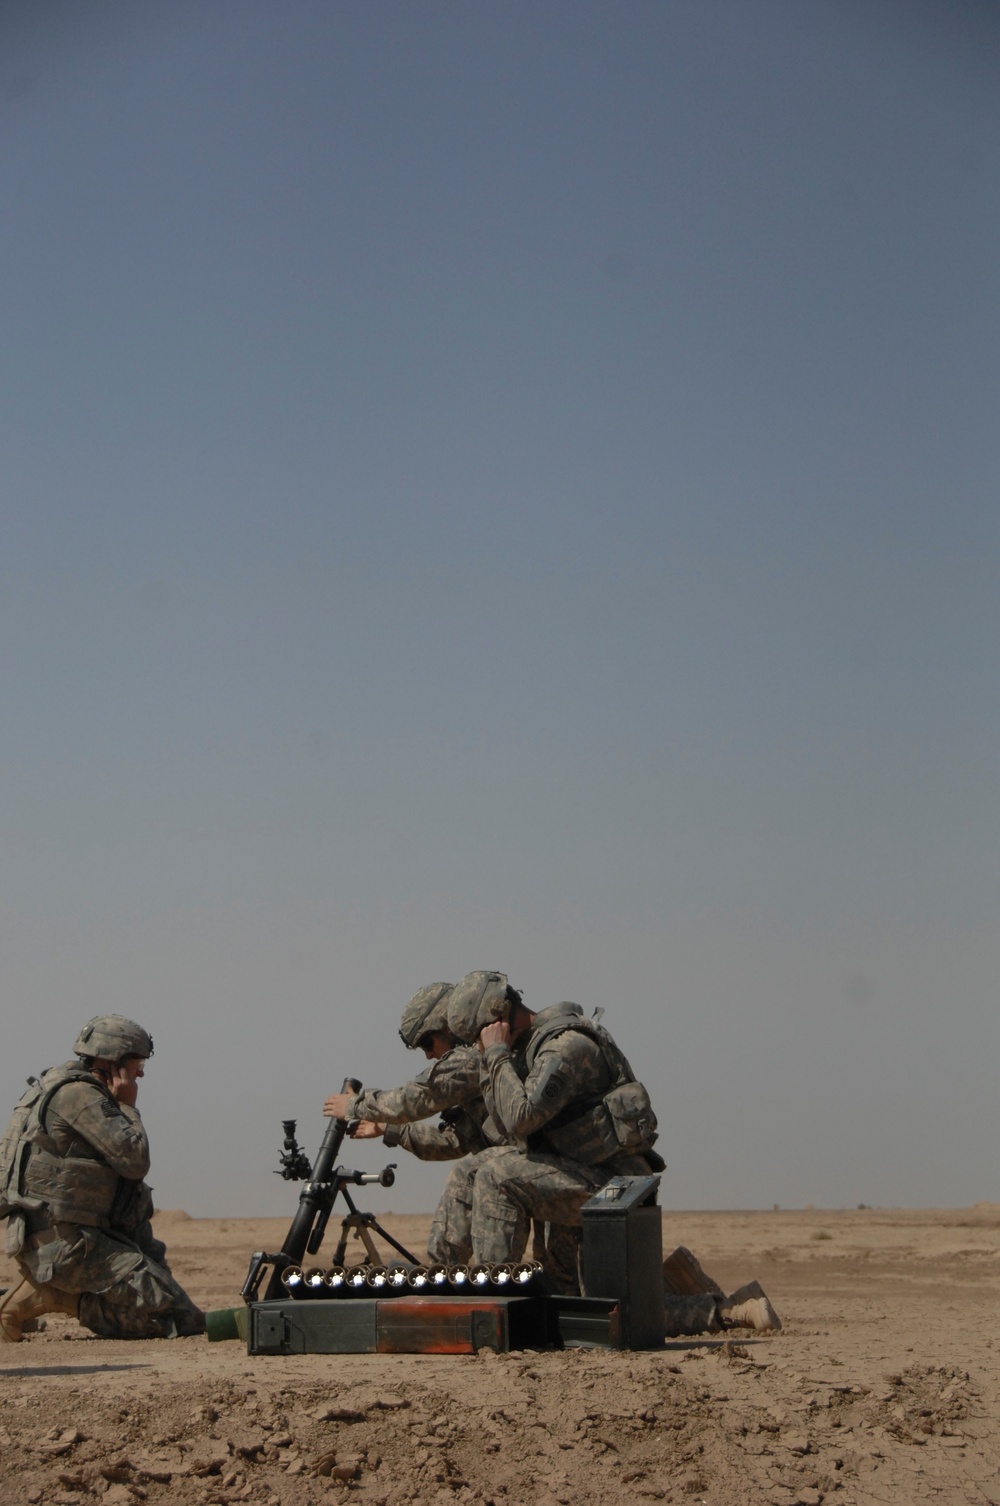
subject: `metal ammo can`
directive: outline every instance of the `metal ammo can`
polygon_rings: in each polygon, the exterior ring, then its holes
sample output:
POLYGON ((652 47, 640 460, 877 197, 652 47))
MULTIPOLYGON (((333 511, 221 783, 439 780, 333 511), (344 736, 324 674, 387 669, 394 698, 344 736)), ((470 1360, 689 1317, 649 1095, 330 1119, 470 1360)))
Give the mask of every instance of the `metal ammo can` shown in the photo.
POLYGON ((587 1298, 615 1298, 619 1307, 622 1347, 632 1349, 662 1348, 665 1333, 662 1262, 661 1211, 657 1202, 659 1175, 615 1176, 583 1205, 583 1291, 587 1298))

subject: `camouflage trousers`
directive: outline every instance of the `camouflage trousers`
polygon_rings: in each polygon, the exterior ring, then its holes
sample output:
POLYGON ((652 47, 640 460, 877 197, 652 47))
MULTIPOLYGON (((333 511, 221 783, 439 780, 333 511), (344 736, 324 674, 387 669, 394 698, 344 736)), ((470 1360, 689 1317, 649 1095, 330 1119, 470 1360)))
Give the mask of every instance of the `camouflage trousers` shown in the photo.
POLYGON ((523 1257, 533 1219, 561 1226, 580 1226, 582 1206, 611 1175, 603 1167, 589 1166, 545 1153, 524 1152, 512 1147, 498 1147, 481 1153, 474 1183, 471 1214, 472 1244, 476 1261, 505 1262, 523 1257))
MULTIPOLYGON (((474 1242, 473 1235, 475 1197, 480 1168, 494 1156, 512 1155, 520 1162, 527 1159, 520 1151, 497 1148, 468 1158, 453 1169, 435 1212, 428 1242, 428 1257, 432 1263, 458 1264, 478 1260, 505 1260, 522 1258, 527 1242, 530 1220, 526 1222, 518 1246, 502 1257, 483 1256, 474 1242)), ((573 1224, 540 1210, 534 1216, 536 1230, 531 1255, 541 1261, 553 1291, 577 1295, 580 1290, 580 1252, 581 1242, 578 1215, 573 1224)), ((585 1201, 593 1189, 588 1183, 588 1190, 580 1201, 585 1201)))
POLYGON ((147 1221, 130 1236, 118 1231, 59 1223, 30 1237, 16 1260, 23 1275, 36 1285, 52 1284, 59 1291, 80 1297, 78 1320, 98 1336, 108 1338, 165 1338, 192 1335, 204 1332, 204 1316, 173 1277, 166 1262, 166 1246, 154 1237, 147 1221))
POLYGON ((472 1259, 471 1219, 474 1182, 478 1157, 473 1156, 463 1160, 451 1171, 433 1217, 428 1240, 428 1258, 431 1263, 454 1264, 468 1264, 472 1259))

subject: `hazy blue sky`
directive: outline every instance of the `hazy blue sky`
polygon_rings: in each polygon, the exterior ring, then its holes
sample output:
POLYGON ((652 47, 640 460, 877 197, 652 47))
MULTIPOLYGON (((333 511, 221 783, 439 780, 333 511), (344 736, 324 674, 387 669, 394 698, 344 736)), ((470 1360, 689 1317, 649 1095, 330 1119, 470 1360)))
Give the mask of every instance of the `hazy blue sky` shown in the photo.
MULTIPOLYGON (((270 1174, 283 1116, 296 1115, 309 1150, 319 1140, 321 1100, 347 1073, 389 1087, 419 1066, 395 1037, 401 1005, 420 984, 499 966, 538 1009, 566 997, 597 1006, 650 1087, 661 1119, 667 1206, 958 1204, 998 1197, 998 463, 1000 456, 1000 9, 984 0, 660 0, 350 4, 331 0, 6 0, 0 12, 0 564, 3 1096, 13 1100, 26 1073, 65 1057, 80 1023, 106 1007, 147 1022, 158 1048, 139 1102, 153 1136, 156 1199, 198 1214, 292 1210, 295 1194, 270 1174)), ((374 1206, 429 1208, 443 1176, 404 1157, 399 1183, 374 1206)))

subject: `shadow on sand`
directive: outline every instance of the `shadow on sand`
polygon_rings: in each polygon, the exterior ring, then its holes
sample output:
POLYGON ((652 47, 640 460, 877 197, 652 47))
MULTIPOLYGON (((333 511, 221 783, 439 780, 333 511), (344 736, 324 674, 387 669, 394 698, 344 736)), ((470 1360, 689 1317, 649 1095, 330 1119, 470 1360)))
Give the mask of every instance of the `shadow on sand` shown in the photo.
POLYGON ((84 1375, 133 1370, 141 1368, 150 1368, 149 1364, 102 1364, 98 1365, 59 1365, 26 1367, 0 1367, 0 1374, 18 1378, 69 1375, 84 1375))

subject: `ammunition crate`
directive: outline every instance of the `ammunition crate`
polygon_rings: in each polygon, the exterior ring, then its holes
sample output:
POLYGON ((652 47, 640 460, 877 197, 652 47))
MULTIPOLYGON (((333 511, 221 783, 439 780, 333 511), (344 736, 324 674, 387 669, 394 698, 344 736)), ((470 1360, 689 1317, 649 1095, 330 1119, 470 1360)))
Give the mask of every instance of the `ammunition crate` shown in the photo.
POLYGON ((253 1304, 249 1310, 248 1352, 252 1354, 337 1353, 415 1353, 472 1354, 483 1348, 501 1352, 513 1349, 545 1347, 549 1321, 545 1297, 478 1298, 399 1297, 315 1302, 287 1299, 253 1304))

